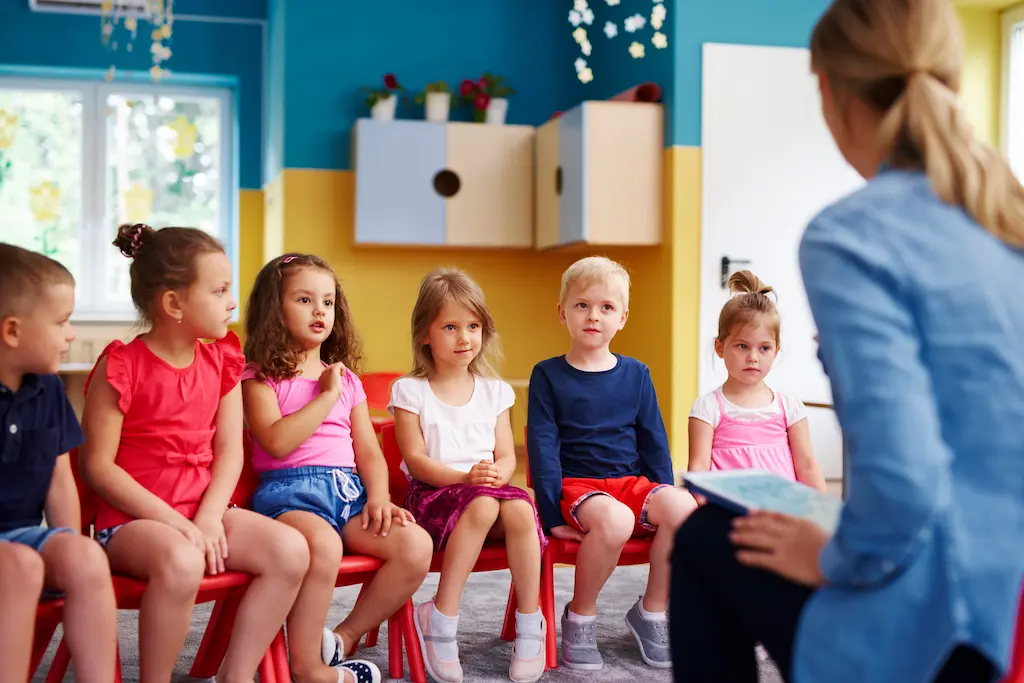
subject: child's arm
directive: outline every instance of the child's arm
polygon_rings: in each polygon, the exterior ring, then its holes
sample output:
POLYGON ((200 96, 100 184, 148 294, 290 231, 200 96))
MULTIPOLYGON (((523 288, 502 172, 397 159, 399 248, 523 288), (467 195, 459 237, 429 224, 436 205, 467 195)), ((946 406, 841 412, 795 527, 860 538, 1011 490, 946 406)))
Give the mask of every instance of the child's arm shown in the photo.
POLYGON ((510 409, 505 409, 498 418, 495 431, 494 465, 497 469, 497 478, 492 485, 499 487, 508 484, 515 473, 517 463, 516 460, 514 440, 511 426, 510 409))
POLYGON ((97 365, 86 398, 82 423, 85 440, 79 451, 83 476, 93 490, 111 505, 134 518, 161 521, 177 529, 199 547, 205 549, 200 534, 193 524, 164 501, 141 485, 115 462, 121 434, 123 415, 118 405, 118 395, 107 379, 107 359, 103 357, 97 365))
POLYGON ((390 497, 388 468, 375 433, 366 402, 362 401, 351 410, 351 428, 356 467, 367 492, 367 502, 361 514, 362 529, 368 529, 375 535, 387 536, 394 516, 404 526, 414 519, 411 514, 397 505, 393 505, 390 497))
POLYGON ((71 529, 78 533, 82 528, 79 496, 72 472, 70 462, 69 455, 65 453, 57 458, 49 489, 44 506, 46 522, 49 527, 62 527, 71 529))
POLYGON ((827 491, 826 483, 822 472, 814 456, 809 427, 808 419, 804 418, 789 427, 788 434, 790 448, 793 455, 794 467, 797 480, 823 492, 827 491))
POLYGON ((301 409, 287 416, 282 416, 277 397, 272 387, 261 381, 251 379, 241 382, 244 402, 245 420, 252 435, 266 453, 275 458, 284 458, 310 438, 322 424, 338 401, 343 391, 342 376, 346 369, 340 362, 326 367, 320 378, 321 393, 301 409))
POLYGON ((539 515, 544 529, 551 530, 561 527, 568 531, 576 532, 569 527, 561 512, 562 476, 560 438, 556 419, 554 390, 545 372, 535 367, 530 377, 528 393, 527 458, 539 515))
MULTIPOLYGON (((642 468, 646 476, 653 482, 674 485, 675 481, 672 462, 665 427, 658 403, 657 397, 649 369, 645 368, 641 386, 640 403, 637 418, 637 446, 642 468)), ((608 400, 616 400, 610 396, 608 400)))
POLYGON ((697 472, 710 470, 714 428, 704 420, 691 416, 688 421, 688 436, 689 450, 688 471, 697 472))
POLYGON ((471 483, 469 473, 460 472, 432 459, 428 456, 419 421, 419 415, 397 407, 394 410, 396 436, 402 455, 411 476, 415 479, 435 488, 439 488, 462 483, 471 483))

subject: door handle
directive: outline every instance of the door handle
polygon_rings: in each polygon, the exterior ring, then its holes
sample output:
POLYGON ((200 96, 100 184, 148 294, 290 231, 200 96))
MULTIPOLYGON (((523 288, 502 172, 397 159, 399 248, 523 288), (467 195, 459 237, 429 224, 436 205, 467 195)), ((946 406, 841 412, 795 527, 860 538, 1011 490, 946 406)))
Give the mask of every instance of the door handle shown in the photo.
POLYGON ((750 260, 736 259, 731 259, 727 256, 723 256, 721 260, 721 271, 720 284, 722 289, 727 289, 730 275, 730 267, 734 264, 741 264, 746 265, 750 263, 750 260))

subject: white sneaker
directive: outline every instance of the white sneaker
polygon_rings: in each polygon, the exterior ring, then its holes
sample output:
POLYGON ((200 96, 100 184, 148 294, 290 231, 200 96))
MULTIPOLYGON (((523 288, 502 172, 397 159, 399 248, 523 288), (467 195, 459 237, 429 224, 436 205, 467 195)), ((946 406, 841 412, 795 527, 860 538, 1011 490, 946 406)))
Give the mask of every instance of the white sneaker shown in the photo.
POLYGON ((322 634, 322 641, 321 650, 322 660, 327 666, 336 667, 342 664, 345 660, 344 645, 340 636, 328 628, 324 628, 322 634))

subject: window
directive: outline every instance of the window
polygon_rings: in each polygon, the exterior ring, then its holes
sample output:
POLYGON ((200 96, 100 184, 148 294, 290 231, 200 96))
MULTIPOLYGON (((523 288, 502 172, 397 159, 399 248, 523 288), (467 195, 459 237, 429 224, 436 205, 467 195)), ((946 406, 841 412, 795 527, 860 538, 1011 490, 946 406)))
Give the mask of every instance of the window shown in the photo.
POLYGON ((201 228, 220 238, 228 249, 233 243, 236 188, 233 159, 234 132, 232 97, 229 90, 160 86, 149 84, 62 81, 0 78, 0 240, 42 252, 64 263, 77 278, 76 320, 124 320, 134 316, 129 292, 128 261, 112 246, 117 224, 143 221, 154 226, 181 225, 201 228))
POLYGON ((1003 42, 1004 58, 1002 104, 1002 142, 1005 153, 1015 174, 1024 182, 1024 6, 1019 6, 1003 13, 1003 42))

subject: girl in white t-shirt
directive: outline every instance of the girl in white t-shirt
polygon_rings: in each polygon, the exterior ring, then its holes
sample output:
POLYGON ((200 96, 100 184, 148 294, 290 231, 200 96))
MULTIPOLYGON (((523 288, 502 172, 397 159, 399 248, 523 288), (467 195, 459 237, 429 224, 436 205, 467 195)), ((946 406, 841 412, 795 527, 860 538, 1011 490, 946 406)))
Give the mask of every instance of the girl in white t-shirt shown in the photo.
POLYGON ((774 290, 748 271, 741 271, 732 275, 728 283, 734 295, 725 305, 720 315, 718 336, 715 341, 716 352, 725 362, 729 377, 721 387, 697 400, 689 415, 689 471, 760 468, 825 491, 824 478, 814 458, 804 405, 796 398, 771 390, 764 381, 779 351, 780 319, 774 303, 768 295, 774 290))
POLYGON ((404 459, 402 467, 410 479, 405 506, 445 553, 436 597, 416 607, 415 623, 428 672, 441 683, 460 683, 463 677, 455 638, 462 590, 486 539, 504 539, 517 596, 516 635, 509 672, 511 681, 535 681, 545 672, 545 623, 539 607, 540 557, 545 540, 534 504, 526 491, 507 484, 517 467, 509 413, 514 401, 513 389, 493 372, 487 360, 497 343, 495 326, 479 286, 460 270, 439 269, 424 277, 412 315, 414 370, 393 384, 389 409, 395 417, 396 436, 404 459))

